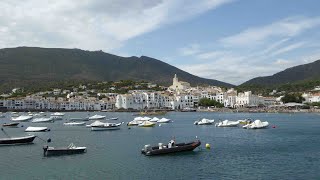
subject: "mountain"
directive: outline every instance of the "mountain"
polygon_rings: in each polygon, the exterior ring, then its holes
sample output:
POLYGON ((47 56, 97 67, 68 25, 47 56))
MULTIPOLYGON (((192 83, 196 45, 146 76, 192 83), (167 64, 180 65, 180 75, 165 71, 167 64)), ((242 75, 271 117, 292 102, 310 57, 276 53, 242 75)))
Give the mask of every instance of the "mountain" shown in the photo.
POLYGON ((168 85, 172 84, 172 78, 176 73, 180 80, 186 81, 194 85, 204 84, 229 87, 233 85, 216 80, 201 78, 181 70, 175 67, 156 59, 144 56, 138 57, 122 57, 98 51, 86 51, 78 49, 44 48, 32 47, 19 47, 15 48, 10 48, 0 49, 0 89, 7 89, 15 87, 32 86, 40 86, 48 83, 68 81, 103 81, 134 80, 143 80, 153 82, 162 85, 168 85))
POLYGON ((258 85, 264 86, 275 85, 275 86, 280 85, 291 83, 305 82, 309 81, 318 80, 320 79, 320 60, 317 60, 317 61, 307 64, 297 66, 289 68, 285 70, 275 74, 271 76, 260 77, 254 78, 242 84, 241 86, 245 86, 258 85))

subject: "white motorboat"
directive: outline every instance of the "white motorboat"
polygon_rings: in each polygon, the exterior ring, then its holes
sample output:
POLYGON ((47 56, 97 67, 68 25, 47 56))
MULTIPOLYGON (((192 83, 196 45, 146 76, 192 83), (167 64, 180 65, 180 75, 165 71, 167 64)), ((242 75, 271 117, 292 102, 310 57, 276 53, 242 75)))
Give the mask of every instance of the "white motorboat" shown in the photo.
POLYGON ((43 123, 54 122, 54 119, 51 117, 47 118, 36 118, 31 121, 33 123, 43 123))
POLYGON ((12 117, 12 119, 10 120, 15 121, 27 121, 33 118, 32 116, 26 115, 22 115, 17 117, 12 117))
POLYGON ((259 129, 266 128, 270 125, 269 124, 267 121, 263 122, 260 120, 256 120, 250 124, 244 125, 243 128, 250 129, 259 129))
POLYGON ((112 130, 116 130, 120 129, 121 123, 116 123, 118 124, 114 123, 104 123, 100 125, 97 125, 91 126, 91 130, 93 131, 97 131, 112 130))
POLYGON ((216 123, 216 126, 219 127, 237 127, 239 123, 239 121, 233 121, 226 120, 222 121, 218 122, 220 123, 216 123))
POLYGON ((197 125, 212 125, 214 122, 213 118, 212 120, 204 118, 198 121, 195 121, 194 124, 197 125))
POLYGON ((56 112, 52 114, 50 115, 52 116, 64 116, 66 114, 64 113, 56 112))
POLYGON ((141 123, 144 121, 148 121, 152 119, 149 117, 135 117, 134 120, 139 121, 141 123))
POLYGON ((161 123, 170 123, 171 121, 171 120, 166 118, 162 118, 156 122, 161 123))
POLYGON ((97 120, 97 121, 94 122, 88 125, 86 125, 87 127, 98 126, 105 124, 105 123, 102 122, 97 120))
POLYGON ((87 123, 83 122, 66 122, 68 123, 64 123, 64 125, 69 126, 83 126, 87 123))
POLYGON ((97 115, 97 114, 88 118, 90 119, 88 120, 94 120, 105 119, 106 117, 107 116, 97 115))
POLYGON ((157 124, 149 121, 145 121, 137 125, 140 127, 153 127, 157 124))
POLYGON ((148 121, 152 122, 156 122, 160 120, 159 118, 155 117, 154 117, 150 120, 148 121))
POLYGON ((128 121, 127 126, 137 126, 141 123, 139 121, 135 120, 129 122, 128 121))
POLYGON ((118 120, 118 117, 112 117, 114 118, 110 118, 110 120, 118 120))
POLYGON ((50 130, 46 127, 33 127, 29 126, 25 131, 26 132, 41 132, 48 131, 50 130))

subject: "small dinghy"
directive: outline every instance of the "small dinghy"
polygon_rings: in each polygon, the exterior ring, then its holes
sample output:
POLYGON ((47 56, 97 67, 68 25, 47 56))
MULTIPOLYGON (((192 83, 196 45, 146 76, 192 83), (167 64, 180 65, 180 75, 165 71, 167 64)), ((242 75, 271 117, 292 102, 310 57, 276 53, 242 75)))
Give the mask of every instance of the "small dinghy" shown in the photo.
POLYGON ((96 115, 89 117, 89 120, 99 120, 104 119, 107 117, 105 116, 99 115, 96 115))
POLYGON ((54 118, 50 117, 51 118, 36 118, 31 121, 33 123, 46 123, 50 122, 50 123, 54 122, 54 118))
POLYGON ((215 125, 217 126, 215 127, 237 127, 239 123, 239 121, 235 121, 223 120, 225 121, 221 121, 215 125))
POLYGON ((22 115, 17 117, 12 117, 12 119, 10 120, 15 121, 27 121, 33 118, 33 116, 26 115, 22 115))
POLYGON ((120 129, 121 123, 115 124, 117 123, 103 123, 99 125, 91 125, 91 130, 94 131, 99 131, 112 130, 116 130, 120 129))
POLYGON ((171 120, 166 118, 162 118, 156 122, 161 123, 170 123, 171 121, 171 120))
POLYGON ((83 126, 87 123, 83 122, 66 122, 68 123, 64 123, 64 125, 69 126, 83 126))
POLYGON ((61 148, 50 147, 47 145, 43 147, 43 155, 46 156, 54 156, 65 155, 69 155, 76 154, 85 153, 87 148, 85 147, 77 147, 72 143, 67 147, 59 147, 61 148))
POLYGON ((33 127, 29 126, 25 131, 26 132, 43 132, 48 131, 50 130, 46 127, 33 127))
POLYGON ((114 118, 110 118, 110 120, 118 120, 118 117, 112 117, 114 118))
POLYGON ((137 125, 140 127, 153 127, 157 124, 149 121, 145 121, 137 125))
POLYGON ((196 140, 192 142, 186 143, 180 143, 176 144, 174 140, 172 140, 167 144, 169 145, 165 146, 161 143, 158 144, 158 146, 151 147, 150 145, 145 145, 143 149, 142 148, 141 153, 147 156, 158 155, 173 153, 181 152, 186 151, 192 151, 196 148, 201 145, 201 144, 200 140, 196 140))
POLYGON ((59 120, 63 120, 63 116, 51 116, 51 117, 54 121, 59 120))
POLYGON ((214 120, 210 120, 205 118, 202 119, 198 121, 195 121, 194 124, 197 125, 212 125, 214 122, 214 120))
POLYGON ((135 120, 129 122, 128 121, 127 126, 138 126, 140 124, 139 121, 135 120))
POLYGON ((19 123, 5 123, 1 125, 4 127, 17 127, 18 124, 19 126, 19 123))
POLYGON ((263 122, 260 120, 256 120, 250 124, 244 125, 243 128, 246 129, 261 129, 266 128, 270 125, 269 124, 267 121, 263 122))

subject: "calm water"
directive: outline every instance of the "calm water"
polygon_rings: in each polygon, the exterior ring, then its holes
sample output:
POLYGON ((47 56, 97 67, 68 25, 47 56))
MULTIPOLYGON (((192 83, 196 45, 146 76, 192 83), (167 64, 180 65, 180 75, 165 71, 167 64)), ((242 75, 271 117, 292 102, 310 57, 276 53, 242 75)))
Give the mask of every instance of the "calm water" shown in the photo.
MULTIPOLYGON (((22 123, 24 127, 5 130, 12 135, 24 135, 24 129, 28 126, 48 126, 52 131, 36 134, 45 139, 50 137, 52 141, 51 146, 68 146, 71 142, 79 146, 86 146, 88 149, 87 153, 79 155, 52 157, 46 158, 42 156, 42 147, 45 143, 36 138, 33 145, 9 146, 0 146, 0 179, 320 179, 320 114, 266 114, 230 113, 168 113, 165 117, 173 120, 175 122, 152 128, 143 128, 122 126, 121 130, 112 131, 94 132, 84 127, 74 127, 62 126, 65 120, 46 124, 22 123), (177 142, 183 142, 194 140, 196 135, 202 142, 201 149, 181 154, 147 157, 139 153, 144 144, 156 144, 160 142, 167 143, 174 135, 177 142), (276 129, 247 130, 239 128, 219 128, 212 126, 196 126, 192 123, 200 117, 235 120, 249 117, 269 121, 271 125, 276 125, 276 129), (205 143, 211 144, 211 151, 204 148, 205 143)), ((129 113, 103 113, 99 113, 108 117, 119 117, 119 122, 127 122, 135 118, 129 113)), ((66 113, 66 117, 85 117, 88 113, 75 113, 66 113)), ((3 117, 0 122, 8 122, 3 117)), ((0 137, 5 137, 2 132, 0 137)))

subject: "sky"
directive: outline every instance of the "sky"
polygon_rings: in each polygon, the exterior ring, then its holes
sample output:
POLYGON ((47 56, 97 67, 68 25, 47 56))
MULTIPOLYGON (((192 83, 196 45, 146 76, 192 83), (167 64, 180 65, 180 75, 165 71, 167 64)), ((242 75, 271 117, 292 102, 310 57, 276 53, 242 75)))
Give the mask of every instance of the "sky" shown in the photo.
POLYGON ((196 0, 80 0, 76 1, 66 0, 0 0, 0 48, 24 46, 71 48, 76 48, 93 51, 98 50, 122 56, 147 56, 155 58, 177 67, 190 73, 201 77, 218 80, 238 85, 254 77, 271 75, 290 67, 311 62, 320 59, 320 10, 320 1, 316 0, 196 0))

